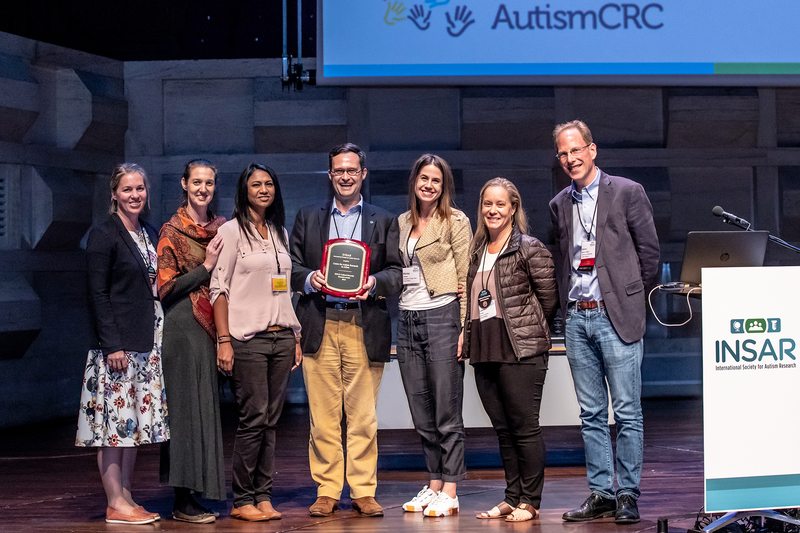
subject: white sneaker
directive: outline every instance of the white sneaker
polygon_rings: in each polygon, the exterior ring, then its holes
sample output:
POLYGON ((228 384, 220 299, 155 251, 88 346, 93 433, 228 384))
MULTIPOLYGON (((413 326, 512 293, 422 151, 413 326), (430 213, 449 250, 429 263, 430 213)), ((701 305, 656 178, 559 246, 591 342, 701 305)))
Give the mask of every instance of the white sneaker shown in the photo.
POLYGON ((437 494, 426 485, 425 485, 413 499, 403 505, 404 511, 411 512, 421 512, 436 498, 437 494))
POLYGON ((438 493, 435 499, 429 503, 424 512, 424 516, 430 516, 432 517, 453 515, 459 513, 459 506, 458 497, 452 498, 442 491, 438 493))

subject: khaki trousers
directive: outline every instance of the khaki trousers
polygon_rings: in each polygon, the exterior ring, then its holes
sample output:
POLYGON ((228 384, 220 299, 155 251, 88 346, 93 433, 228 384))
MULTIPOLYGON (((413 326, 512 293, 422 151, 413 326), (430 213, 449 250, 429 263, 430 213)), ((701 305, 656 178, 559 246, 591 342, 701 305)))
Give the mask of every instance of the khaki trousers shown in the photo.
POLYGON ((304 356, 303 372, 310 410, 310 427, 309 458, 311 475, 318 487, 318 497, 325 496, 340 500, 346 475, 352 499, 375 495, 377 480, 377 422, 376 407, 380 383, 384 367, 384 363, 372 363, 368 360, 364 342, 360 310, 345 310, 327 309, 323 338, 318 352, 304 356), (346 447, 347 451, 346 474, 342 442, 342 414, 346 416, 346 447))

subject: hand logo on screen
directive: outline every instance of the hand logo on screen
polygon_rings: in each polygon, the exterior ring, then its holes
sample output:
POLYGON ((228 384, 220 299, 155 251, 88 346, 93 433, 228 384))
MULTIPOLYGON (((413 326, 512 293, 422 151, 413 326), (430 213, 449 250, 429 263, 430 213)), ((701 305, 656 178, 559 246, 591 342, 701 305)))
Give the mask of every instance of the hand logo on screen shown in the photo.
POLYGON ((420 4, 413 7, 408 18, 410 20, 416 25, 418 29, 422 30, 426 30, 431 26, 429 21, 432 13, 432 11, 428 11, 426 15, 425 11, 424 6, 420 4), (421 18, 421 21, 417 20, 421 18))
POLYGON ((448 11, 446 14, 446 18, 449 26, 447 29, 448 34, 454 37, 460 36, 469 26, 475 22, 475 20, 470 18, 472 14, 472 11, 468 11, 468 6, 457 6, 455 11, 453 19, 448 11))
POLYGON ((435 7, 448 4, 451 0, 425 0, 426 3, 430 4, 429 8, 432 9, 435 7))
POLYGON ((386 13, 384 19, 387 25, 393 25, 398 22, 406 20, 406 17, 400 17, 406 10, 403 3, 398 1, 393 2, 389 2, 386 13))

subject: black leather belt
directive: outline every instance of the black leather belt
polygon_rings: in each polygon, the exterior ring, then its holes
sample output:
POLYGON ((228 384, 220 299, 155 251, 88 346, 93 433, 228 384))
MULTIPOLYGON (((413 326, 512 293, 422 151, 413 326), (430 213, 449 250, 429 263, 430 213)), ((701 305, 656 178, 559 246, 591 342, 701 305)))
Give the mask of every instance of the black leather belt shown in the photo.
POLYGON ((351 310, 360 308, 358 302, 326 302, 326 307, 338 310, 351 310))

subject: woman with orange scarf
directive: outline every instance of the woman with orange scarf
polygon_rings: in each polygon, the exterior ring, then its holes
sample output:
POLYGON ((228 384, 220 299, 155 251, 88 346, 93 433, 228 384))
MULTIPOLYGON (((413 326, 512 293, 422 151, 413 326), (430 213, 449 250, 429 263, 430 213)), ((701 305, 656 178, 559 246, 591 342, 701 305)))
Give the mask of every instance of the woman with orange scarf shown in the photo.
POLYGON ((170 423, 175 428, 171 434, 172 441, 162 449, 161 478, 175 489, 174 520, 194 523, 212 523, 218 515, 195 501, 193 495, 214 500, 226 500, 226 491, 219 403, 215 345, 216 333, 209 296, 209 282, 223 244, 216 231, 226 220, 222 217, 215 217, 208 206, 215 193, 216 170, 209 161, 198 159, 187 163, 181 181, 184 192, 182 206, 160 230, 158 248, 158 292, 165 310, 162 362, 166 389, 170 395, 170 423))

